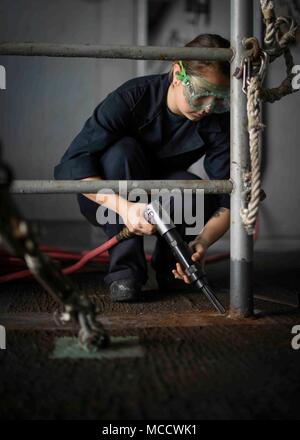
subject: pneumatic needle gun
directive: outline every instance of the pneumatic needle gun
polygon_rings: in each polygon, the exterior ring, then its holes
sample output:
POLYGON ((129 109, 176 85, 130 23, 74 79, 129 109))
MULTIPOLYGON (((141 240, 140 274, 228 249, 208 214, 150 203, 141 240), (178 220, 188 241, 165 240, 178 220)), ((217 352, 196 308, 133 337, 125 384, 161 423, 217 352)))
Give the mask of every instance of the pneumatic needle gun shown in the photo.
POLYGON ((147 205, 144 214, 145 219, 150 223, 156 225, 157 231, 168 243, 176 260, 179 262, 191 283, 196 285, 205 295, 211 303, 220 314, 225 314, 226 310, 214 294, 209 286, 206 278, 203 273, 200 262, 194 262, 191 258, 192 252, 187 243, 183 239, 179 233, 167 212, 157 200, 156 200, 147 205))

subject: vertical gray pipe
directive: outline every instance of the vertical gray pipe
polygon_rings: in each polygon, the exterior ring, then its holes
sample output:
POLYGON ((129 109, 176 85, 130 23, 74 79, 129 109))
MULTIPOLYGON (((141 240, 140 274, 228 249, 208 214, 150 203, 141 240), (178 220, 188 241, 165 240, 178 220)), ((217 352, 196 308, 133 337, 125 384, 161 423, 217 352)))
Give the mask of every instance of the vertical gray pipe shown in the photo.
MULTIPOLYGON (((248 143, 246 99, 246 95, 242 91, 242 81, 231 76, 231 178, 233 185, 233 190, 231 196, 230 259, 230 316, 250 316, 253 312, 252 268, 253 254, 253 238, 246 233, 241 220, 240 213, 243 187, 242 186, 242 172, 250 169, 250 163, 248 143)), ((236 71, 236 68, 241 66, 241 62, 244 54, 244 49, 242 43, 243 38, 253 36, 253 0, 231 0, 231 45, 236 54, 231 65, 231 75, 236 71)))

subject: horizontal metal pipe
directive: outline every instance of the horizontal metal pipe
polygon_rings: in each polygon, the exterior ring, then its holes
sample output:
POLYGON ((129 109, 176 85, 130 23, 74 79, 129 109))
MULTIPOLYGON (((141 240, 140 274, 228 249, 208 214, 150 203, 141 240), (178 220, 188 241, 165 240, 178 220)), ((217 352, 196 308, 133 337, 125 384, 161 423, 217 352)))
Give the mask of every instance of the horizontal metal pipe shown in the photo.
POLYGON ((206 193, 220 194, 231 193, 232 189, 232 184, 230 180, 143 180, 133 180, 129 181, 123 180, 99 180, 95 181, 61 180, 16 180, 11 184, 10 193, 15 194, 50 194, 95 193, 101 190, 109 189, 117 193, 126 191, 130 191, 134 189, 140 189, 150 193, 154 190, 168 189, 166 190, 178 189, 182 190, 189 189, 196 191, 196 189, 202 189, 206 193))
POLYGON ((35 42, 0 42, 0 55, 39 56, 62 57, 110 58, 148 60, 176 60, 181 59, 230 61, 233 54, 230 48, 195 48, 143 46, 104 45, 74 44, 41 43, 35 42))

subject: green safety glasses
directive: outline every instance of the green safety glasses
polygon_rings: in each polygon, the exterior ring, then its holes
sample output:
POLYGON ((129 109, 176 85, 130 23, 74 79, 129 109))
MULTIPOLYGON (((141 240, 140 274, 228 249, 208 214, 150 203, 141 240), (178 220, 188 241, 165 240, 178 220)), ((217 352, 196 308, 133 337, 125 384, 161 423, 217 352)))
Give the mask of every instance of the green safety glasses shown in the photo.
POLYGON ((185 98, 190 107, 194 111, 208 110, 214 113, 224 113, 229 111, 230 107, 230 101, 229 88, 226 86, 215 85, 200 76, 188 75, 187 74, 181 60, 179 63, 181 71, 176 73, 176 77, 181 81, 184 87, 183 88, 185 98))

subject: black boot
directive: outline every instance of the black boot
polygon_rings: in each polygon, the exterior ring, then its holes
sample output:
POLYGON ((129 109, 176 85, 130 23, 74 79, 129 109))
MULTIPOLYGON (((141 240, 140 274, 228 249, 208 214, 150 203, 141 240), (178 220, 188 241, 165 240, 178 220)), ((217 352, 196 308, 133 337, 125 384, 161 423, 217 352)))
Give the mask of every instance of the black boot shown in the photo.
POLYGON ((143 283, 140 281, 131 278, 118 280, 112 282, 109 287, 110 291, 110 297, 113 302, 127 302, 134 301, 139 299, 143 283))

